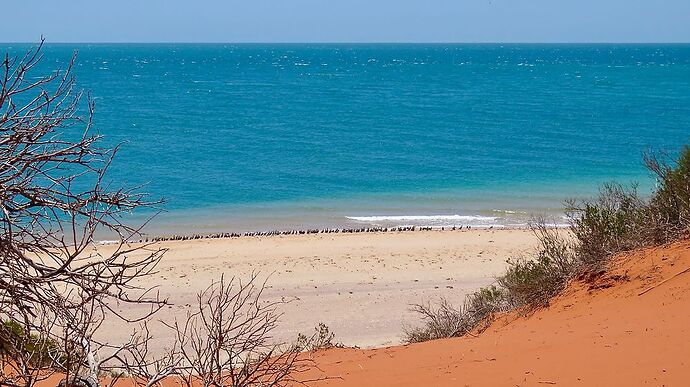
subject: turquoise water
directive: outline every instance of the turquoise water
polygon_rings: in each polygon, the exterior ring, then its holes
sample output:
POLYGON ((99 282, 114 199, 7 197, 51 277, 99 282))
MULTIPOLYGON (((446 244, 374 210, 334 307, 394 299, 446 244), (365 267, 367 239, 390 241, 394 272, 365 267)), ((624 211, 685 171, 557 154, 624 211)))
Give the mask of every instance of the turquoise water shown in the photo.
MULTIPOLYGON (((96 101, 96 128, 110 144, 126 141, 110 175, 114 182, 132 185, 147 183, 146 192, 166 199, 165 211, 153 225, 154 232, 276 229, 330 226, 421 224, 523 224, 530 213, 547 213, 558 219, 564 198, 590 196, 601 182, 637 180, 647 189, 653 184, 641 164, 641 152, 651 148, 675 152, 690 139, 690 45, 48 45, 41 69, 46 71, 64 63, 74 49, 80 50, 76 74, 80 85, 90 90, 96 101)), ((2 48, 15 53, 27 46, 5 44, 2 48)))

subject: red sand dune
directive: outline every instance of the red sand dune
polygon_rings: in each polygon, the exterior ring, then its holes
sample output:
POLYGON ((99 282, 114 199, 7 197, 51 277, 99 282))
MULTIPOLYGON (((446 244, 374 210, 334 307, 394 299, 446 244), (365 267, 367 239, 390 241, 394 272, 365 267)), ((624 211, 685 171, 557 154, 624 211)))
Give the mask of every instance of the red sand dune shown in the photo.
POLYGON ((621 256, 614 260, 611 270, 592 284, 574 282, 546 308, 525 317, 509 315, 498 320, 486 331, 475 337, 467 337, 372 350, 338 349, 317 353, 314 358, 325 375, 341 378, 317 383, 318 386, 533 386, 553 385, 564 386, 690 386, 690 269, 690 242, 686 241, 668 246, 649 249, 621 256))

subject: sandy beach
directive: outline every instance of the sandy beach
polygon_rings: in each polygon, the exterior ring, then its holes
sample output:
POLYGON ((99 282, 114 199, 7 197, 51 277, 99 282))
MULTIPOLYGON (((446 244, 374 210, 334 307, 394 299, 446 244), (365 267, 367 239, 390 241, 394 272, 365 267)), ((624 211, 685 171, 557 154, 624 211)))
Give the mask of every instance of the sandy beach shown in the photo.
MULTIPOLYGON (((183 319, 196 301, 196 294, 222 275, 247 279, 255 271, 262 278, 269 277, 264 299, 268 301, 283 300, 289 302, 280 308, 284 314, 275 335, 278 340, 293 340, 299 332, 312 333, 315 326, 323 321, 336 335, 336 339, 346 345, 364 348, 400 344, 404 324, 416 324, 420 318, 409 310, 410 304, 439 300, 442 296, 456 303, 461 302, 466 293, 488 284, 505 268, 507 258, 520 256, 535 249, 537 241, 529 230, 465 230, 461 231, 426 231, 353 234, 324 234, 212 239, 161 242, 155 245, 169 250, 164 256, 155 276, 141 286, 156 286, 171 304, 155 315, 160 320, 183 319)), ((100 332, 101 338, 114 342, 124 339, 129 331, 127 327, 111 324, 100 332)), ((166 346, 171 336, 165 328, 153 330, 156 347, 166 346)), ((111 247, 103 245, 99 249, 106 253, 111 247)))

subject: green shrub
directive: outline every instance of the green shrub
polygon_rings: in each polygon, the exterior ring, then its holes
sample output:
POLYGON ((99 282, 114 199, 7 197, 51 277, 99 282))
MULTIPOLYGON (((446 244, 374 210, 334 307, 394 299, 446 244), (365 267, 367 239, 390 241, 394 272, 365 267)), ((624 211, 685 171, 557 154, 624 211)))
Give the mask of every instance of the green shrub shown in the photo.
POLYGON ((468 295, 465 302, 465 309, 473 312, 473 315, 477 317, 484 317, 496 312, 507 310, 509 306, 506 302, 506 297, 505 290, 494 285, 481 288, 477 291, 468 295))
POLYGON ((509 267, 504 275, 498 278, 499 285, 505 289, 509 304, 515 307, 529 306, 530 307, 538 307, 548 305, 548 300, 562 290, 567 280, 566 276, 561 275, 559 271, 555 270, 548 262, 540 260, 535 261, 523 260, 511 261, 509 267))
POLYGON ((576 203, 571 201, 567 209, 573 222, 572 231, 577 240, 577 258, 588 268, 601 269, 610 257, 620 252, 627 251, 642 247, 666 243, 686 236, 690 227, 690 147, 685 146, 674 163, 655 155, 645 155, 645 163, 649 170, 656 176, 657 188, 648 199, 641 197, 634 186, 627 188, 617 183, 610 183, 603 186, 598 197, 593 200, 576 203))
POLYGON ((5 320, 0 325, 0 356, 7 356, 11 358, 16 358, 19 356, 25 356, 25 358, 32 366, 37 367, 53 368, 64 361, 65 357, 64 351, 60 348, 59 344, 49 337, 43 337, 36 333, 27 333, 21 324, 13 320, 5 320))
POLYGON ((586 271, 602 272, 612 256, 620 252, 673 241, 688 236, 690 229, 690 147, 685 146, 676 161, 670 162, 656 156, 645 155, 645 164, 657 177, 657 190, 647 199, 639 195, 635 186, 626 187, 616 183, 602 185, 598 196, 591 200, 567 202, 566 211, 571 220, 570 234, 548 227, 543 220, 538 220, 530 226, 541 244, 535 259, 508 260, 509 266, 504 274, 497 278, 497 285, 482 289, 468 296, 460 309, 455 308, 443 299, 437 309, 429 305, 414 305, 413 310, 421 314, 424 324, 420 327, 405 330, 405 338, 409 343, 464 335, 473 330, 481 330, 488 326, 496 312, 517 308, 530 309, 547 306, 551 298, 560 293, 571 279, 586 271))
POLYGON ((658 188, 651 198, 649 204, 647 214, 652 242, 657 244, 664 243, 686 236, 690 225, 690 146, 685 146, 676 162, 668 162, 667 158, 651 155, 645 155, 645 163, 650 171, 656 175, 658 188))
POLYGON ((587 268, 601 268, 607 259, 618 252, 631 250, 647 244, 647 234, 645 228, 647 218, 645 202, 639 196, 635 186, 627 188, 618 184, 610 183, 604 185, 600 190, 599 196, 593 200, 578 203, 571 201, 568 206, 567 211, 572 221, 571 231, 577 240, 576 248, 576 258, 587 268))
POLYGON ((527 307, 531 308, 544 306, 548 304, 549 299, 561 291, 574 272, 578 270, 579 264, 572 245, 568 238, 560 230, 549 227, 544 220, 537 220, 530 225, 541 245, 535 260, 522 259, 509 261, 509 266, 505 273, 497 279, 498 284, 504 289, 504 293, 508 303, 514 308, 521 307, 527 307))

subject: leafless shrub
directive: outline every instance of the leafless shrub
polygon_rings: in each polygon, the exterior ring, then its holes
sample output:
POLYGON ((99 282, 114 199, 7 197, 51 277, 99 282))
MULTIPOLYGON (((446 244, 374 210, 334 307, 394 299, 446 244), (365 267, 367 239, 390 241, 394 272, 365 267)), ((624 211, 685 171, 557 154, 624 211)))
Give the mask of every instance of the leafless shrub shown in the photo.
POLYGON ((467 332, 467 327, 465 312, 457 309, 443 297, 436 308, 430 303, 412 305, 411 310, 421 315, 423 323, 421 327, 404 328, 404 340, 409 343, 421 342, 443 338, 457 337, 467 332))
POLYGON ((87 384, 98 386, 107 380, 112 386, 121 376, 137 386, 153 386, 172 376, 189 385, 199 382, 205 386, 281 386, 297 381, 294 376, 312 363, 293 346, 272 345, 271 333, 278 319, 277 304, 260 300, 265 284, 257 285, 255 274, 246 282, 235 280, 215 282, 198 296, 198 309, 182 323, 169 325, 176 330, 177 340, 166 353, 153 356, 149 351, 151 337, 147 320, 167 302, 151 290, 136 285, 154 273, 164 251, 151 244, 131 246, 130 241, 140 235, 141 227, 132 227, 123 222, 124 216, 139 207, 155 205, 137 190, 113 188, 106 177, 116 150, 99 147, 100 136, 91 134, 94 103, 89 99, 82 105, 83 93, 76 90, 72 71, 74 56, 65 69, 37 78, 32 72, 42 58, 43 40, 38 46, 19 57, 5 56, 0 67, 0 331, 0 385, 32 386, 56 373, 62 375, 64 386, 87 384), (124 344, 116 345, 94 341, 94 333, 108 317, 142 324, 124 344), (93 239, 97 231, 117 236, 117 242, 105 256, 93 239), (138 316, 124 316, 117 311, 124 304, 149 305, 148 311, 138 316))
POLYGON ((5 321, 2 336, 2 352, 0 356, 0 363, 3 367, 2 384, 18 386, 31 386, 57 373, 61 375, 67 380, 72 380, 81 375, 90 376, 89 359, 92 353, 90 347, 93 334, 104 320, 98 303, 82 300, 81 308, 66 308, 64 304, 71 303, 83 295, 68 294, 61 297, 56 297, 50 305, 40 306, 32 310, 36 317, 28 321, 19 319, 5 321))
POLYGON ((423 326, 404 328, 404 341, 410 343, 462 336, 474 331, 480 332, 487 328, 495 313, 506 310, 507 306, 504 295, 502 290, 494 286, 489 286, 467 296, 461 308, 457 309, 443 297, 436 308, 431 303, 423 304, 416 304, 412 306, 412 311, 422 314, 423 326))
POLYGON ((97 360, 95 367, 99 376, 108 373, 110 377, 110 385, 114 385, 119 379, 126 378, 131 385, 145 387, 160 386, 165 380, 184 376, 188 368, 183 363, 183 356, 177 342, 173 342, 171 347, 160 353, 150 354, 149 345, 154 338, 151 334, 147 323, 143 323, 131 336, 129 341, 117 347, 111 347, 103 348, 98 352, 109 349, 110 355, 97 360))
POLYGON ((127 225, 122 221, 125 215, 138 207, 152 205, 137 189, 113 189, 106 177, 111 161, 118 150, 99 147, 100 136, 91 134, 94 105, 90 98, 83 103, 83 92, 76 90, 72 71, 74 57, 64 69, 38 78, 33 72, 42 57, 43 42, 20 57, 3 56, 0 68, 0 320, 13 329, 0 329, 0 342, 2 346, 0 380, 1 384, 30 386, 54 372, 66 374, 80 372, 88 352, 84 347, 106 314, 119 316, 112 306, 122 302, 150 305, 149 313, 128 320, 144 319, 165 303, 155 294, 139 288, 134 282, 153 273, 163 251, 147 246, 149 253, 134 259, 130 253, 142 247, 130 247, 128 242, 140 233, 140 228, 127 225), (111 253, 102 256, 93 240, 97 230, 116 235, 119 241, 111 253))
POLYGON ((257 275, 253 274, 249 280, 242 281, 233 277, 228 281, 223 277, 198 295, 196 310, 188 315, 184 322, 177 322, 170 327, 175 330, 183 361, 189 366, 190 374, 181 380, 190 387, 196 383, 203 386, 230 386, 237 387, 260 386, 283 386, 293 383, 305 383, 297 378, 298 374, 307 370, 313 364, 309 357, 301 356, 298 346, 275 344, 271 335, 280 316, 277 307, 279 302, 263 302, 261 298, 266 283, 257 283, 257 275))

